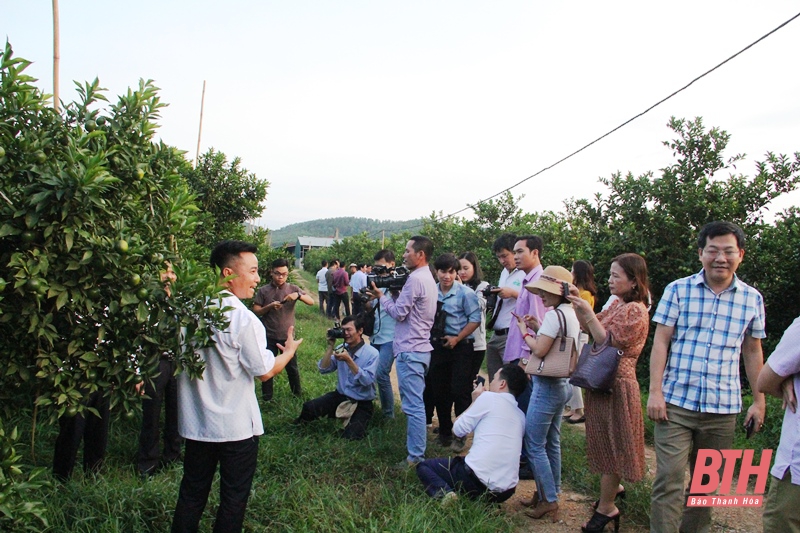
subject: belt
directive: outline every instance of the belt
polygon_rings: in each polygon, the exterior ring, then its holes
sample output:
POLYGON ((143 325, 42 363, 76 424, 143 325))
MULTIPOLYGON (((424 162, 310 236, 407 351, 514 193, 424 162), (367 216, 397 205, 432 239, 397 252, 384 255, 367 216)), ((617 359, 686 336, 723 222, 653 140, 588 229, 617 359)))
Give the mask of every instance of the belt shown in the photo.
POLYGON ((503 336, 508 334, 509 330, 509 328, 503 328, 505 329, 494 330, 494 334, 499 336, 503 336))

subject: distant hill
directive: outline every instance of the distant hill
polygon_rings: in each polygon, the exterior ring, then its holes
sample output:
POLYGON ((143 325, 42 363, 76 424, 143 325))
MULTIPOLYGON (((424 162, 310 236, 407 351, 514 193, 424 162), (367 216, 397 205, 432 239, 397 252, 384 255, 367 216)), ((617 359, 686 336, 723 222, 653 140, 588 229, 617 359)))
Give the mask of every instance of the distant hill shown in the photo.
POLYGON ((271 240, 274 247, 286 242, 295 243, 297 236, 324 237, 335 237, 337 230, 340 238, 356 235, 364 232, 373 233, 385 230, 387 236, 395 233, 399 233, 413 227, 421 224, 421 219, 402 221, 380 220, 367 218, 347 217, 337 217, 339 218, 318 219, 289 225, 279 229, 271 231, 271 240))

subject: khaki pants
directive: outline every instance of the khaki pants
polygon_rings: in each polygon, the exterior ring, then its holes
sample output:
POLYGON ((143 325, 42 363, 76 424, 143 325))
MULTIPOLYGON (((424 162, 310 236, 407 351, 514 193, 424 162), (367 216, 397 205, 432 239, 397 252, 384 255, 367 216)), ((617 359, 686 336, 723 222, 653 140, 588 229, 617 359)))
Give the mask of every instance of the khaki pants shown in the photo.
POLYGON ((654 436, 657 465, 657 470, 652 492, 650 524, 652 533, 674 533, 678 531, 684 533, 709 532, 711 523, 711 507, 685 507, 689 488, 685 484, 685 470, 688 463, 692 473, 698 449, 730 449, 732 445, 737 414, 714 414, 690 411, 667 403, 667 413, 668 421, 655 424, 654 436))
POLYGON ((492 381, 496 372, 503 366, 503 358, 506 342, 508 335, 499 335, 494 332, 487 343, 486 356, 487 370, 489 381, 492 381))
POLYGON ((763 533, 800 533, 800 495, 800 485, 792 483, 790 467, 786 471, 782 480, 772 476, 763 517, 763 533))

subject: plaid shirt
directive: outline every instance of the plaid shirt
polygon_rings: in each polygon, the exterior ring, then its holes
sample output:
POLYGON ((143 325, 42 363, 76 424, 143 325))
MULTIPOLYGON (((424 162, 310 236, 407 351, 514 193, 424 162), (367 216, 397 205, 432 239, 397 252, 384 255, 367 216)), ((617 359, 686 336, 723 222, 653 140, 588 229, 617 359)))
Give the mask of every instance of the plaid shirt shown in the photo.
POLYGON ((741 412, 741 386, 739 376, 739 363, 742 345, 747 335, 757 338, 765 338, 765 313, 762 295, 757 290, 742 282, 736 276, 729 287, 717 295, 707 286, 702 269, 698 274, 674 281, 666 287, 653 321, 674 329, 663 379, 663 393, 666 402, 689 410, 709 413, 728 414, 741 412))

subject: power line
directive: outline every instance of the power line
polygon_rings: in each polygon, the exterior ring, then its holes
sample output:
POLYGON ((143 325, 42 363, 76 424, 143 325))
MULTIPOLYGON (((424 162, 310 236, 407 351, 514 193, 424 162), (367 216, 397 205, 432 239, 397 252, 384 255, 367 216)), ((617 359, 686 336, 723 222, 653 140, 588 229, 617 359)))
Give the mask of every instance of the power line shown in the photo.
MULTIPOLYGON (((447 219, 467 210, 474 209, 474 206, 497 197, 519 186, 533 178, 571 158, 581 152, 617 131, 688 88, 696 82, 711 73, 784 27, 799 17, 800 12, 761 37, 707 71, 698 76, 682 87, 616 127, 566 156, 533 174, 506 188, 490 196, 480 200, 448 215, 441 217, 441 220, 447 219)), ((418 225, 403 229, 405 230, 417 229, 423 225, 418 225)))

